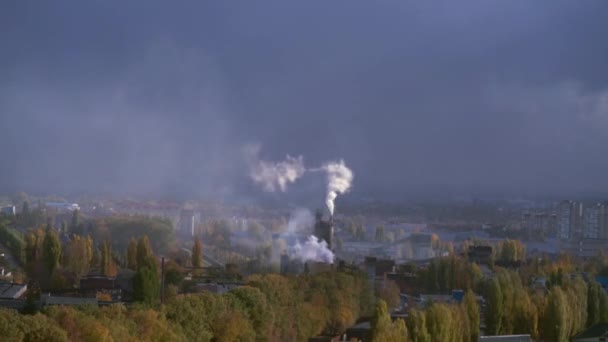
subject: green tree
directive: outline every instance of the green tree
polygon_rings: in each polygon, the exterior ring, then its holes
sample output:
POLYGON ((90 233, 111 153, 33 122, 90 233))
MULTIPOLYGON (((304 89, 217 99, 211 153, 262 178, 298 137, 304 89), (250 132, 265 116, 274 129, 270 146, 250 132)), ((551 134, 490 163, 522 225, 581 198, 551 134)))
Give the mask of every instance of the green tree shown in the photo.
POLYGON ((405 323, 402 319, 398 319, 393 323, 387 308, 386 302, 379 300, 376 307, 376 310, 371 322, 372 341, 403 341, 407 340, 407 329, 405 323))
POLYGON ((199 238, 197 237, 196 236, 192 249, 192 266, 196 268, 200 268, 201 267, 202 259, 202 244, 199 238))
POLYGON ((431 335, 432 341, 439 342, 457 340, 458 336, 456 329, 456 324, 454 324, 454 318, 450 309, 447 305, 434 303, 426 310, 426 324, 429 334, 431 335))
POLYGON ((496 335, 500 333, 504 314, 503 297, 501 287, 498 279, 494 278, 489 283, 486 290, 487 305, 486 310, 486 335, 496 335))
POLYGON ((587 291, 587 320, 586 324, 588 327, 600 322, 600 297, 603 291, 600 284, 594 281, 589 284, 587 291))
POLYGON ((148 266, 144 266, 138 270, 134 276, 133 281, 133 295, 135 300, 143 303, 152 304, 156 303, 159 297, 159 288, 160 288, 158 276, 156 268, 149 268, 148 266))
POLYGON ((543 331, 543 335, 546 340, 558 342, 567 342, 569 337, 568 335, 569 325, 568 321, 569 317, 568 308, 568 304, 566 296, 563 290, 558 286, 553 286, 549 292, 542 325, 543 331))
POLYGON ((245 313, 248 318, 251 322, 257 337, 256 340, 261 341, 267 340, 273 323, 274 318, 267 300, 263 293, 259 289, 248 286, 243 286, 227 293, 226 295, 235 305, 238 310, 245 313))
POLYGON ((59 263, 61 256, 61 244, 57 235, 55 231, 49 229, 46 232, 43 243, 43 249, 42 256, 50 276, 59 265, 59 263))
POLYGON ((154 255, 152 251, 148 237, 145 235, 139 239, 137 246, 136 259, 137 257, 137 269, 140 269, 144 267, 152 268, 156 269, 156 263, 154 259, 154 255))
POLYGON ((413 342, 431 342, 431 337, 426 326, 426 316, 424 311, 419 311, 415 309, 411 309, 406 320, 408 332, 412 341, 413 342))
POLYGON ((473 342, 477 341, 479 336, 480 322, 480 310, 475 294, 470 290, 468 290, 465 295, 463 299, 463 304, 470 326, 469 330, 471 335, 471 341, 473 342))

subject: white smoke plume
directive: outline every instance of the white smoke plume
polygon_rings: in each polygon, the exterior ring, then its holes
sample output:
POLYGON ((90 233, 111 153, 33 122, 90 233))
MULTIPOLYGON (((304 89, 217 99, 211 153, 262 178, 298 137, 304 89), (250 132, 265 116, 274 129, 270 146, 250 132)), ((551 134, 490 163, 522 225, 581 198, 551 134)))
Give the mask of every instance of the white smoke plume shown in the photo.
POLYGON ((317 238, 316 236, 312 235, 302 244, 298 243, 292 248, 291 253, 291 257, 301 260, 303 262, 312 261, 329 263, 333 263, 334 259, 334 254, 328 247, 326 242, 317 238))
POLYGON ((327 187, 326 204, 331 215, 334 215, 334 202, 338 194, 342 194, 348 191, 351 186, 353 178, 353 172, 345 164, 343 160, 338 161, 340 162, 329 163, 322 167, 327 173, 327 177, 328 183, 327 187))
POLYGON ((310 210, 303 208, 298 208, 293 211, 290 216, 287 226, 287 233, 290 234, 302 233, 310 230, 310 229, 314 224, 314 218, 313 214, 310 210))
POLYGON ((249 160, 250 166, 250 176, 256 183, 261 185, 265 191, 270 192, 280 191, 285 192, 288 184, 294 182, 303 175, 306 170, 304 165, 302 156, 294 157, 287 155, 285 161, 275 162, 269 162, 258 159, 259 146, 249 146, 245 151, 246 155, 249 160))

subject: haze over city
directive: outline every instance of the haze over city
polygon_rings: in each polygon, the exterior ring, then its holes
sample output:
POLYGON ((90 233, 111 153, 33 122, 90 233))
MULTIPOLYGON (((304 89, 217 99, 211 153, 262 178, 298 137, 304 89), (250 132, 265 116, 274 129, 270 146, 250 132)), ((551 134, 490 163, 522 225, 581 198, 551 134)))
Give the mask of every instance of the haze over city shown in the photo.
POLYGON ((317 1, 254 0, 214 1, 70 1, 4 0, 0 2, 0 246, 0 340, 13 341, 393 342, 578 342, 605 341, 608 336, 608 70, 608 4, 607 0, 317 1))

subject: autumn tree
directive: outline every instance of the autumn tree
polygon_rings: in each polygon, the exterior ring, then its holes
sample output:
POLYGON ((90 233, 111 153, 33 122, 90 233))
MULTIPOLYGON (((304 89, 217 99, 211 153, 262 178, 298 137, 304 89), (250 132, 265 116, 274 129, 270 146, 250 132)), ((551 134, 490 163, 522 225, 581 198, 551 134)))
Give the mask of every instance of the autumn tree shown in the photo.
POLYGON ((400 289, 394 281, 388 280, 376 288, 376 297, 384 301, 388 308, 392 310, 399 306, 400 302, 400 289))
POLYGON ((201 266, 202 260, 202 244, 199 238, 197 237, 196 236, 192 249, 192 266, 196 268, 200 268, 202 265, 201 266))
POLYGON ((117 272, 117 266, 113 258, 111 244, 107 240, 103 242, 101 250, 101 273, 106 276, 112 277, 116 276, 117 272))
POLYGON ((64 248, 65 257, 63 257, 65 269, 76 276, 78 278, 86 274, 90 267, 93 256, 93 241, 89 236, 85 237, 78 235, 74 235, 64 248))

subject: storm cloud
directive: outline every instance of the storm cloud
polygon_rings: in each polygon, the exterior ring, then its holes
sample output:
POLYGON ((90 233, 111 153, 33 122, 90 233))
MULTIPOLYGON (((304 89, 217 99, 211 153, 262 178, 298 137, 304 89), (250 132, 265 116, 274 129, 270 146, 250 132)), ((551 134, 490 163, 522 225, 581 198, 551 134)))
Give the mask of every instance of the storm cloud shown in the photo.
POLYGON ((92 192, 182 196, 239 197, 254 193, 241 152, 250 143, 264 146, 263 160, 278 160, 287 155, 303 155, 312 166, 327 160, 345 159, 358 177, 351 195, 390 193, 400 197, 428 188, 452 188, 478 190, 567 193, 608 190, 606 147, 608 143, 608 47, 606 43, 608 3, 604 1, 459 1, 334 1, 246 1, 214 2, 184 1, 177 4, 158 1, 134 2, 108 1, 87 3, 75 1, 40 2, 11 0, 0 3, 0 106, 3 161, 0 165, 0 190, 67 193, 92 192))

